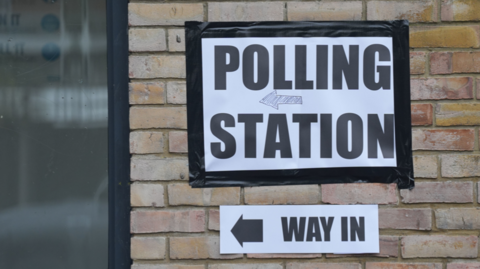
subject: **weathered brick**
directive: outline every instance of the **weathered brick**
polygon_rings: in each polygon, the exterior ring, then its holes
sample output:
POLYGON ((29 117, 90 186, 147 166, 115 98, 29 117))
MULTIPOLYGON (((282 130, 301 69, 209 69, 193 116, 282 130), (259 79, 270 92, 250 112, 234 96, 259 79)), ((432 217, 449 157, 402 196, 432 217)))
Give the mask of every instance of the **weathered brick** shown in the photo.
POLYGON ((131 268, 132 269, 205 269, 205 265, 195 265, 175 264, 138 264, 134 263, 131 268))
POLYGON ((456 52, 452 53, 452 72, 455 73, 480 73, 480 52, 476 51, 477 52, 456 52))
POLYGON ((160 55, 138 56, 134 55, 129 57, 129 77, 132 78, 186 78, 185 63, 185 56, 175 55, 160 55))
POLYGON ((474 150, 475 136, 475 129, 414 129, 412 132, 413 145, 412 146, 413 150, 439 150, 462 151, 470 151, 474 150))
POLYGON ((162 181, 169 180, 187 180, 189 175, 187 159, 183 158, 173 159, 175 158, 168 159, 146 156, 143 157, 135 156, 131 159, 131 181, 151 181, 158 180, 162 181))
POLYGON ((431 100, 454 99, 473 99, 473 79, 469 77, 457 77, 453 78, 429 78, 427 79, 421 78, 411 79, 411 100, 431 100))
POLYGON ((169 29, 168 32, 168 47, 169 51, 176 52, 180 52, 185 51, 185 30, 183 29, 169 29))
POLYGON ((389 208, 380 208, 379 211, 379 229, 394 229, 417 230, 431 230, 432 226, 432 220, 431 222, 432 214, 431 209, 411 209, 389 208))
POLYGON ((318 185, 298 185, 296 186, 279 186, 257 187, 248 187, 244 189, 245 201, 246 204, 264 205, 273 204, 317 204, 320 200, 320 191, 318 185))
POLYGON ((220 211, 216 209, 211 209, 210 208, 209 213, 208 230, 214 230, 219 231, 220 229, 220 211))
POLYGON ((473 187, 472 182, 452 182, 417 182, 414 189, 411 190, 405 189, 400 190, 400 194, 402 198, 403 203, 473 203, 473 187))
POLYGON ((287 7, 288 21, 308 21, 323 20, 327 21, 346 20, 362 20, 362 1, 329 2, 325 2, 288 2, 287 7))
POLYGON ((265 254, 247 254, 247 258, 260 259, 304 259, 321 258, 323 254, 318 253, 312 254, 298 254, 294 253, 274 254, 267 253, 265 254))
POLYGON ((184 82, 168 82, 167 85, 167 102, 171 104, 186 104, 186 83, 184 82))
POLYGON ((480 98, 480 78, 476 80, 476 86, 477 84, 476 93, 476 97, 478 101, 480 98))
POLYGON ((480 176, 480 155, 460 155, 454 154, 456 155, 441 155, 441 172, 443 177, 476 177, 480 176))
POLYGON ((478 262, 471 262, 465 263, 459 262, 456 262, 452 263, 448 263, 446 268, 449 269, 480 269, 480 263, 478 262))
POLYGON ((179 131, 171 131, 173 132, 169 132, 169 152, 180 153, 184 153, 188 152, 188 137, 187 132, 179 131))
POLYGON ((150 259, 148 260, 157 259, 165 259, 166 245, 166 241, 164 237, 132 237, 131 240, 131 257, 133 260, 150 259))
POLYGON ((323 263, 319 262, 315 263, 305 263, 293 262, 289 262, 285 265, 287 269, 361 269, 361 264, 359 263, 323 263))
POLYGON ((284 3, 280 2, 211 2, 208 5, 208 21, 282 21, 283 17, 284 3))
POLYGON ((133 207, 164 207, 164 187, 159 184, 146 184, 137 182, 131 185, 130 188, 131 193, 130 198, 132 208, 133 207))
POLYGON ((408 20, 411 22, 433 22, 437 20, 437 14, 436 1, 428 0, 430 1, 371 1, 367 2, 367 20, 408 20))
POLYGON ((130 153, 135 154, 159 153, 163 152, 164 143, 163 136, 163 132, 155 131, 136 131, 130 133, 130 153))
POLYGON ((183 26, 185 21, 203 21, 203 4, 181 4, 177 3, 173 4, 147 3, 130 3, 128 6, 128 13, 129 25, 134 26, 164 25, 176 25, 183 26))
POLYGON ((437 126, 447 126, 470 125, 480 125, 480 104, 474 103, 440 103, 442 104, 437 104, 435 114, 436 112, 436 122, 437 126))
POLYGON ((452 72, 452 52, 433 52, 431 53, 430 54, 430 73, 433 74, 451 74, 452 72))
POLYGON ((327 259, 328 258, 351 257, 369 256, 376 257, 398 257, 398 245, 399 237, 395 236, 380 236, 379 241, 379 245, 380 249, 379 253, 373 254, 326 254, 327 259))
POLYGON ((414 176, 417 178, 437 178, 438 174, 437 173, 437 156, 433 155, 416 155, 418 156, 413 156, 414 170, 414 176))
POLYGON ((168 187, 169 205, 188 205, 207 206, 230 205, 238 205, 240 202, 240 187, 216 188, 192 188, 187 184, 170 184, 168 187))
POLYGON ((443 48, 447 47, 452 48, 478 48, 480 45, 480 27, 476 25, 474 26, 428 26, 410 27, 410 47, 417 48, 426 48, 430 47, 435 48, 443 48))
POLYGON ((153 211, 135 211, 131 212, 131 233, 147 233, 170 232, 205 232, 205 210, 196 210, 160 211, 157 210, 153 211))
POLYGON ((165 100, 165 84, 162 82, 135 82, 129 84, 129 104, 164 104, 165 100))
POLYGON ((415 126, 423 126, 432 125, 433 123, 433 108, 432 104, 412 104, 411 107, 411 117, 412 125, 415 126))
POLYGON ((442 264, 440 263, 402 263, 394 262, 396 263, 390 262, 367 262, 365 266, 366 269, 442 269, 442 264))
POLYGON ((436 222, 437 228, 442 229, 458 229, 467 230, 476 229, 480 229, 480 208, 450 208, 448 209, 439 209, 435 210, 436 222))
POLYGON ((424 52, 410 52, 410 74, 423 74, 425 73, 426 53, 424 52))
POLYGON ((253 264, 249 263, 251 264, 209 264, 208 269, 283 269, 283 265, 281 264, 273 264, 265 263, 257 264, 253 264))
POLYGON ((398 199, 396 191, 397 185, 393 184, 365 183, 350 183, 348 184, 325 184, 321 186, 322 200, 324 203, 335 204, 398 204, 398 199))
POLYGON ((476 21, 480 20, 480 12, 478 12, 480 9, 480 1, 476 0, 442 0, 441 19, 444 21, 476 21))
POLYGON ((186 107, 149 107, 135 106, 130 108, 130 128, 133 129, 160 128, 172 128, 185 129, 187 128, 186 113, 186 107))
POLYGON ((222 255, 220 254, 219 237, 215 236, 210 237, 170 237, 170 259, 208 259, 206 258, 214 259, 236 259, 244 257, 242 254, 232 254, 222 255))
POLYGON ((412 236, 404 236, 401 241, 402 258, 414 258, 437 257, 470 258, 476 258, 478 255, 478 240, 477 236, 456 236, 434 235, 416 235, 412 236))
POLYGON ((477 184, 477 194, 478 198, 477 196, 477 202, 480 203, 480 182, 478 183, 477 184))
POLYGON ((167 49, 166 42, 165 29, 129 29, 129 50, 133 52, 138 52, 149 51, 147 52, 156 51, 164 51, 167 49))

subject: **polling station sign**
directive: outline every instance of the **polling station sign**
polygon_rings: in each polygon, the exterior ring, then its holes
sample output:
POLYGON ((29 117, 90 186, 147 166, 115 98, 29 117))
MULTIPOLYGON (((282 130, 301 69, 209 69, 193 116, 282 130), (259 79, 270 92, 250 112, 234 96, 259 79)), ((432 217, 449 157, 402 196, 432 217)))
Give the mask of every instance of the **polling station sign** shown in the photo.
POLYGON ((274 206, 220 206, 220 254, 249 253, 335 253, 340 254, 379 253, 378 205, 280 205, 274 206))
POLYGON ((194 187, 237 186, 366 182, 398 183, 400 188, 413 188, 413 170, 411 148, 410 97, 408 34, 408 22, 403 21, 381 22, 220 22, 214 23, 186 22, 187 102, 190 184, 194 187))

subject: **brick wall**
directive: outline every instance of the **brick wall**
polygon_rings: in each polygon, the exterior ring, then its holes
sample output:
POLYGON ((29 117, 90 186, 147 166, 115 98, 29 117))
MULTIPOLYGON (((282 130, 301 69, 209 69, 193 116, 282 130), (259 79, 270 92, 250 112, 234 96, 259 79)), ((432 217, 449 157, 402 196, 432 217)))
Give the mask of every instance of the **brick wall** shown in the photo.
POLYGON ((134 269, 266 268, 379 269, 480 269, 478 242, 480 230, 479 186, 480 166, 480 154, 478 140, 478 128, 480 121, 480 53, 480 0, 362 1, 188 1, 132 0, 129 6, 130 75, 131 185, 131 255, 134 269), (410 44, 413 141, 416 187, 412 190, 398 190, 395 184, 373 184, 317 185, 241 188, 192 189, 188 186, 184 38, 182 24, 187 20, 210 21, 287 20, 384 20, 407 19, 411 22, 410 44), (318 204, 380 204, 380 254, 370 255, 292 254, 277 254, 219 255, 219 205, 318 204))

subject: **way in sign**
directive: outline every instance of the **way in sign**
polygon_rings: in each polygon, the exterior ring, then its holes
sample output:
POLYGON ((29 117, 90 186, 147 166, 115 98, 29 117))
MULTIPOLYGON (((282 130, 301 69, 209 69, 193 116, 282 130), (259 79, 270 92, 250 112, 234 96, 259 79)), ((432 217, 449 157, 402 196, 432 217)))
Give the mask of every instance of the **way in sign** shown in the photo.
POLYGON ((351 205, 347 206, 327 205, 313 205, 309 206, 220 206, 220 248, 222 254, 233 253, 378 253, 379 249, 378 222, 378 205, 351 205))

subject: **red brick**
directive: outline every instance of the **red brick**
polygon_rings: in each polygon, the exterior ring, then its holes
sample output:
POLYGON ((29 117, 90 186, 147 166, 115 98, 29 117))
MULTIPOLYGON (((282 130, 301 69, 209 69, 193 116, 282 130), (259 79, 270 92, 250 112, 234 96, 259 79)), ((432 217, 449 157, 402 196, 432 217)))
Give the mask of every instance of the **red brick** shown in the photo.
POLYGON ((361 264, 359 263, 323 263, 319 262, 315 263, 303 263, 293 262, 289 262, 285 265, 287 269, 361 269, 361 264))
POLYGON ((167 211, 154 211, 150 210, 148 211, 135 211, 131 212, 131 233, 147 233, 170 232, 205 232, 205 210, 189 210, 167 211))
POLYGON ((260 205, 277 204, 317 204, 320 200, 320 191, 318 185, 299 185, 295 186, 279 186, 257 187, 248 187, 244 189, 245 194, 245 203, 248 204, 260 205))
POLYGON ((379 211, 379 229, 395 229, 418 230, 431 230, 432 226, 432 214, 431 209, 411 209, 389 208, 380 208, 379 211))
POLYGON ((480 155, 472 155, 457 154, 453 155, 441 155, 441 172, 443 177, 455 178, 456 177, 476 177, 480 176, 480 155))
POLYGON ((178 153, 187 153, 188 151, 188 137, 187 132, 181 131, 171 131, 173 132, 169 132, 169 152, 178 153))
POLYGON ((455 73, 480 73, 480 52, 476 51, 477 52, 454 52, 452 56, 452 72, 455 73))
POLYGON ((133 129, 165 128, 187 129, 187 124, 186 107, 151 107, 135 106, 130 108, 130 128, 133 129))
POLYGON ((132 237, 131 240, 131 258, 134 260, 139 260, 144 259, 148 260, 159 259, 165 259, 166 246, 165 237, 132 237))
POLYGON ((241 254, 232 254, 222 255, 220 254, 219 237, 217 236, 213 236, 209 237, 170 237, 170 259, 208 259, 206 258, 214 259, 238 259, 244 256, 241 254))
POLYGON ((424 52, 410 52, 410 74, 424 74, 425 72, 425 65, 426 59, 425 61, 426 53, 424 52))
POLYGON ((210 230, 214 230, 219 231, 220 229, 220 211, 215 209, 210 209, 209 212, 209 216, 208 229, 210 230))
POLYGON ((398 257, 398 245, 399 237, 395 236, 380 236, 379 243, 380 248, 380 252, 377 254, 326 254, 327 259, 328 258, 350 257, 361 257, 365 256, 380 257, 398 257))
POLYGON ((449 269, 480 269, 480 263, 478 262, 454 262, 452 263, 448 263, 446 268, 449 269))
POLYGON ((477 236, 456 236, 434 235, 416 235, 412 236, 406 236, 401 239, 402 258, 417 258, 438 257, 467 258, 476 258, 478 255, 478 240, 477 236))
POLYGON ((318 253, 314 254, 300 254, 292 253, 276 254, 272 254, 268 253, 266 254, 247 254, 247 258, 260 259, 304 259, 321 258, 323 254, 318 253))
POLYGON ((402 263, 394 262, 396 263, 388 262, 367 262, 365 268, 368 269, 442 269, 442 264, 440 263, 402 263))
POLYGON ((411 190, 405 189, 400 190, 400 194, 402 198, 402 203, 473 203, 473 186, 472 182, 452 182, 417 182, 414 189, 411 190))
POLYGON ((431 53, 430 54, 430 73, 433 74, 451 74, 452 72, 452 52, 433 52, 431 53))
POLYGON ((411 107, 411 115, 412 125, 415 126, 425 126, 432 125, 433 123, 433 109, 432 104, 412 104, 411 107))
POLYGON ((322 196, 322 202, 330 204, 398 204, 398 199, 396 191, 397 185, 395 184, 365 183, 351 183, 347 184, 325 184, 321 186, 322 196))
POLYGON ((475 136, 475 129, 414 129, 412 132, 413 144, 412 146, 413 150, 436 150, 459 151, 470 151, 474 150, 475 136))
POLYGON ((476 91, 476 97, 478 101, 480 98, 480 78, 476 80, 476 86, 477 84, 476 91))
POLYGON ((432 78, 426 79, 422 78, 412 79, 411 82, 411 100, 431 100, 454 99, 473 99, 473 79, 469 77, 456 77, 452 78, 432 78))

